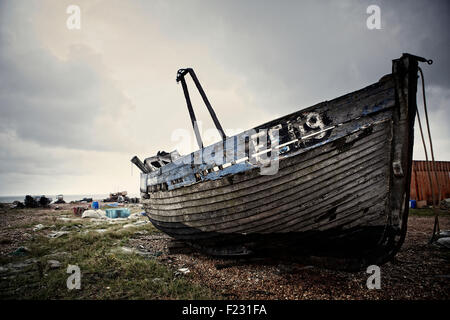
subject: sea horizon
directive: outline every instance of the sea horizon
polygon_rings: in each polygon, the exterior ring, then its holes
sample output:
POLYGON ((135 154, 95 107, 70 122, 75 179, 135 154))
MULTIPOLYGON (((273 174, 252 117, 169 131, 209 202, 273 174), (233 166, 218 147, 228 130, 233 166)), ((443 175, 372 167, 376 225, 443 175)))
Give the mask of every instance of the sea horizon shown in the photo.
MULTIPOLYGON (((84 198, 91 198, 94 200, 102 200, 108 198, 110 193, 106 193, 102 194, 62 194, 65 202, 69 202, 78 200, 82 200, 84 198)), ((15 201, 25 202, 24 201, 26 194, 22 195, 16 195, 4 196, 0 196, 0 203, 12 203, 15 201)), ((40 196, 44 196, 53 200, 51 201, 56 201, 59 194, 28 194, 34 197, 40 196)), ((132 198, 136 197, 140 197, 140 195, 132 193, 127 195, 132 198)))

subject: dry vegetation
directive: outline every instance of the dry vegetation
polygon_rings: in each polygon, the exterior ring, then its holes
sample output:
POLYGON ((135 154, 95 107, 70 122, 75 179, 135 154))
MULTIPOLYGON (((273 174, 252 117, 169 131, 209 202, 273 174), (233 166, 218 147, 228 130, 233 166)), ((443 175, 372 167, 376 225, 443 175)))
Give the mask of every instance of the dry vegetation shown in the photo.
MULTIPOLYGON (((368 274, 363 271, 354 273, 332 270, 285 260, 229 260, 215 259, 196 252, 180 254, 169 254, 167 247, 171 239, 159 232, 142 217, 137 225, 129 226, 137 221, 120 221, 116 223, 74 217, 69 204, 60 210, 46 209, 17 209, 0 208, 0 298, 5 299, 211 299, 450 299, 450 250, 427 244, 434 221, 429 210, 415 210, 410 217, 407 238, 400 252, 394 260, 381 267, 381 290, 367 290, 366 283, 368 274), (82 273, 82 289, 69 291, 66 287, 67 264, 78 264, 82 273), (47 236, 56 231, 69 232, 55 239, 47 236), (48 260, 57 260, 61 265, 55 268, 48 264, 48 260), (43 229, 32 231, 37 224, 45 225, 43 229), (178 272, 179 268, 189 268, 189 273, 178 272), (26 250, 16 250, 24 246, 26 250)), ((441 219, 441 229, 450 229, 450 217, 447 212, 441 219)), ((139 208, 135 207, 132 212, 138 212, 139 208)))

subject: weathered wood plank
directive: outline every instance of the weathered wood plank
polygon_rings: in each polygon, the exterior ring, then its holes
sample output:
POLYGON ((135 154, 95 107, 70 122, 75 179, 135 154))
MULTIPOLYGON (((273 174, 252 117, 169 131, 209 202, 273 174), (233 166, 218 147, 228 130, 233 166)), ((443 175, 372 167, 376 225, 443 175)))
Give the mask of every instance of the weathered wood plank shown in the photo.
MULTIPOLYGON (((341 195, 345 189, 340 189, 336 188, 336 184, 331 185, 326 189, 321 188, 327 185, 325 181, 318 189, 323 191, 322 195, 315 188, 311 189, 311 193, 303 196, 301 193, 297 194, 294 193, 293 202, 278 206, 275 205, 271 207, 269 206, 262 207, 259 211, 268 216, 273 214, 282 213, 287 216, 289 214, 289 210, 293 208, 294 211, 300 208, 308 209, 310 206, 314 205, 314 194, 319 198, 328 192, 333 192, 337 196, 341 195)), ((215 223, 220 224, 215 226, 217 228, 227 227, 226 221, 230 220, 232 221, 241 218, 246 218, 248 215, 260 213, 257 211, 246 211, 234 214, 230 214, 230 217, 226 216, 226 220, 211 218, 215 223)), ((357 176, 356 177, 349 176, 345 182, 348 183, 352 181, 356 181, 352 184, 358 184, 357 176)), ((321 201, 320 205, 325 205, 329 204, 331 205, 339 199, 331 198, 329 203, 326 201, 321 201)), ((206 227, 208 221, 200 221, 199 223, 200 227, 203 223, 206 227)), ((263 219, 264 215, 260 215, 253 220, 263 219)), ((240 221, 235 224, 244 224, 244 221, 240 221)), ((184 222, 189 224, 193 224, 193 222, 184 222)), ((319 208, 315 208, 316 211, 319 208)))
MULTIPOLYGON (((360 157, 367 154, 371 154, 377 149, 376 144, 385 142, 385 137, 382 131, 370 137, 373 140, 363 140, 348 152, 344 153, 336 149, 332 151, 315 158, 313 162, 301 162, 280 170, 278 176, 273 178, 269 181, 260 180, 256 178, 252 180, 247 180, 239 184, 235 183, 228 188, 219 190, 216 189, 209 192, 205 190, 205 197, 201 197, 202 193, 189 194, 183 197, 182 201, 172 202, 168 199, 153 199, 143 202, 147 204, 149 209, 163 210, 171 210, 200 207, 207 211, 212 206, 217 207, 218 203, 224 204, 241 197, 245 197, 245 202, 249 202, 259 198, 263 198, 267 196, 266 191, 281 193, 303 183, 308 180, 314 180, 318 178, 317 171, 324 168, 330 171, 338 170, 341 165, 337 165, 334 169, 330 166, 338 161, 345 162, 343 161, 351 162, 355 161, 360 157), (304 181, 301 179, 308 179, 304 181)), ((234 200, 233 204, 237 204, 234 200)))
MULTIPOLYGON (((230 201, 212 201, 207 205, 203 204, 192 206, 184 206, 185 203, 174 204, 165 208, 160 205, 154 204, 152 199, 144 201, 144 205, 146 205, 153 215, 181 216, 182 219, 189 219, 192 217, 184 217, 185 214, 195 214, 205 212, 210 212, 212 208, 218 210, 225 208, 228 203, 237 208, 237 205, 245 203, 250 206, 254 199, 264 198, 270 194, 261 193, 262 190, 279 186, 282 190, 275 189, 277 197, 283 197, 285 191, 293 192, 295 186, 300 185, 315 177, 311 174, 322 168, 328 168, 332 169, 333 164, 343 160, 353 154, 353 157, 345 161, 351 163, 361 156, 375 152, 380 147, 361 144, 359 149, 355 150, 351 149, 347 152, 342 152, 338 154, 331 154, 326 161, 317 163, 318 159, 311 163, 306 163, 300 171, 294 170, 290 167, 282 170, 267 183, 262 184, 250 183, 249 187, 256 188, 254 193, 250 193, 245 190, 238 190, 240 199, 234 199, 232 196, 230 201), (286 184, 291 175, 292 185, 286 184), (310 176, 306 181, 300 179, 310 176), (263 188, 258 191, 258 185, 263 188), (176 208, 182 211, 172 210, 176 208), (364 152, 363 149, 370 148, 364 152), (223 203, 225 206, 221 207, 223 203)), ((381 135, 377 142, 384 141, 384 137, 381 135)), ((222 194, 230 194, 228 189, 222 194)), ((367 142, 369 138, 361 140, 367 142)), ((386 126, 384 130, 389 129, 386 126)))
MULTIPOLYGON (((201 197, 208 197, 211 192, 217 193, 221 191, 217 188, 229 187, 232 183, 232 188, 238 187, 241 181, 252 179, 256 177, 262 181, 268 181, 272 180, 272 176, 260 176, 258 169, 255 168, 250 174, 240 175, 234 175, 231 183, 225 179, 212 181, 207 181, 193 185, 188 188, 181 188, 165 192, 157 192, 150 195, 151 199, 171 199, 167 201, 172 203, 181 201, 174 197, 183 196, 189 194, 198 195, 197 199, 201 197)), ((334 149, 338 148, 332 143, 338 140, 349 135, 353 136, 363 129, 365 127, 370 126, 375 128, 376 123, 388 120, 386 118, 390 116, 390 111, 387 114, 381 113, 368 119, 357 120, 355 124, 346 124, 341 126, 327 141, 327 143, 321 144, 314 147, 310 147, 306 150, 302 150, 289 157, 280 160, 279 167, 279 171, 288 166, 293 162, 299 161, 297 155, 302 154, 301 160, 302 160, 306 163, 308 159, 313 159, 319 155, 314 149, 323 150, 334 149), (326 145, 325 149, 317 148, 326 145), (293 160, 289 160, 294 157, 296 158, 293 160)), ((237 189, 232 189, 230 191, 234 191, 237 189)))
MULTIPOLYGON (((337 129, 332 127, 351 122, 356 119, 390 109, 395 105, 395 95, 392 81, 386 81, 375 85, 369 86, 372 91, 367 88, 353 94, 300 111, 279 119, 279 124, 270 123, 270 126, 264 125, 257 127, 257 130, 281 125, 280 138, 279 144, 285 144, 293 139, 292 132, 288 132, 286 128, 299 126, 303 120, 298 120, 314 109, 314 113, 322 117, 330 130, 327 134, 337 129)), ((231 160, 238 160, 240 156, 236 156, 235 151, 239 146, 244 150, 243 144, 246 137, 252 136, 253 129, 242 133, 197 151, 189 155, 182 157, 152 173, 146 174, 148 178, 148 185, 168 183, 169 190, 179 187, 188 185, 196 182, 195 174, 224 164, 230 160, 230 155, 234 155, 231 160), (207 157, 208 161, 196 164, 194 159, 203 159, 205 155, 219 155, 217 156, 207 157), (172 183, 176 180, 186 177, 182 183, 172 183)), ((317 136, 310 141, 299 141, 289 145, 290 150, 282 157, 287 156, 291 153, 312 146, 326 140, 325 137, 316 141, 317 136)), ((221 177, 220 173, 200 177, 203 181, 221 177)), ((239 172, 251 169, 252 165, 245 168, 241 166, 234 169, 234 171, 239 172)), ((323 128, 318 128, 308 132, 308 134, 319 132, 323 128)), ((229 169, 229 174, 234 174, 233 169, 229 169)), ((249 156, 248 152, 242 156, 249 156)), ((339 136, 335 134, 335 138, 339 136)))
MULTIPOLYGON (((366 193, 373 197, 373 191, 381 191, 374 188, 369 188, 377 182, 383 180, 380 175, 383 171, 383 166, 378 164, 374 171, 366 169, 370 174, 365 175, 363 179, 350 176, 343 183, 335 183, 330 185, 321 193, 315 192, 305 195, 293 194, 291 197, 291 202, 285 203, 279 206, 272 206, 269 204, 259 210, 255 210, 250 213, 254 215, 247 220, 239 218, 246 218, 245 214, 250 212, 243 212, 243 216, 233 215, 235 219, 228 223, 222 222, 215 225, 201 225, 195 227, 203 231, 230 232, 262 232, 264 228, 275 230, 278 225, 285 226, 292 219, 300 218, 307 221, 308 216, 317 217, 334 207, 338 203, 345 204, 345 201, 361 201, 357 198, 363 195, 357 192, 366 193), (256 226, 260 229, 249 229, 248 226, 252 227, 256 226), (276 222, 271 221, 270 217, 276 218, 276 222), (247 225, 246 222, 255 223, 247 225), (270 218, 266 222, 265 218, 270 218)), ((176 233, 192 232, 184 228, 186 230, 179 229, 176 233)), ((192 222, 183 222, 187 226, 192 226, 192 222)), ((177 229, 175 225, 171 227, 173 233, 177 229)), ((165 227, 170 228, 171 224, 166 222, 165 227)), ((378 189, 386 187, 378 184, 378 189)), ((157 220, 157 223, 161 226, 164 225, 157 220)), ((358 177, 358 172, 354 175, 358 177)))

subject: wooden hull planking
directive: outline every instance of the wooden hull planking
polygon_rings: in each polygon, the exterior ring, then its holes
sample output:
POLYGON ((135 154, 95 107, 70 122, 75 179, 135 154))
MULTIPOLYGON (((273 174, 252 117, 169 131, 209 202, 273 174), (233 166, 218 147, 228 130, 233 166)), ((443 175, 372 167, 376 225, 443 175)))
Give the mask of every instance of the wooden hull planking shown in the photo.
POLYGON ((406 232, 411 168, 414 118, 416 110, 417 58, 406 53, 401 58, 393 61, 393 72, 374 84, 363 89, 291 114, 197 151, 164 166, 155 173, 141 173, 142 202, 151 221, 156 227, 174 238, 185 241, 212 254, 223 255, 243 254, 288 249, 308 254, 357 257, 369 263, 383 263, 395 255, 402 243, 406 232), (244 136, 252 137, 253 131, 278 129, 279 143, 270 147, 277 148, 278 169, 276 174, 261 175, 261 168, 268 165, 251 161, 251 152, 245 144, 247 160, 237 164, 236 146, 247 143, 244 136), (206 163, 195 160, 218 152, 222 155, 206 163))

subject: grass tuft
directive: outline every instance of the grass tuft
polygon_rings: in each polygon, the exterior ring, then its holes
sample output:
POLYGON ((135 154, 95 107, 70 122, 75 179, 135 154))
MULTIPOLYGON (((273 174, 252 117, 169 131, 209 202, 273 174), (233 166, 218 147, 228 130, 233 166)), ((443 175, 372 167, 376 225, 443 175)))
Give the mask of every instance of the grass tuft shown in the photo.
POLYGON ((150 233, 159 232, 150 224, 142 225, 134 228, 124 229, 121 224, 114 224, 102 223, 94 225, 84 222, 66 222, 52 219, 43 223, 47 226, 51 224, 53 230, 67 229, 71 230, 69 234, 56 238, 48 238, 44 232, 36 233, 33 240, 23 244, 31 251, 26 256, 18 257, 2 257, 1 263, 5 268, 7 263, 18 263, 35 259, 33 263, 17 272, 9 271, 1 275, 0 294, 0 299, 214 299, 218 297, 208 289, 194 284, 189 281, 189 275, 182 277, 177 277, 172 269, 158 262, 155 258, 143 256, 133 253, 122 253, 113 249, 126 245, 135 232, 141 230, 146 230, 150 233), (69 264, 79 266, 81 271, 81 290, 68 290, 66 284, 69 275, 66 271, 69 264), (62 263, 60 268, 51 269, 48 264, 48 260, 57 260, 62 263), (93 229, 108 229, 102 233, 96 233, 93 229))

